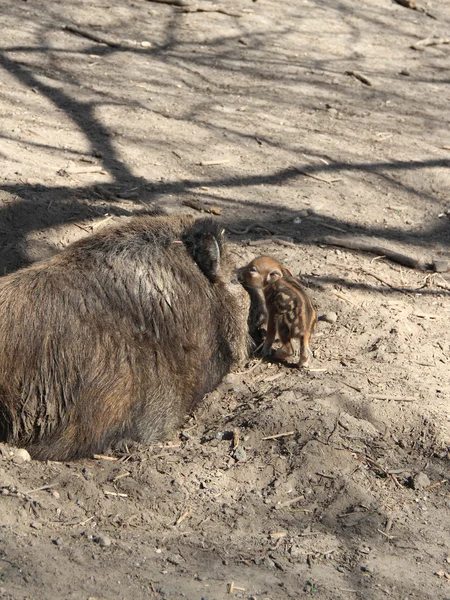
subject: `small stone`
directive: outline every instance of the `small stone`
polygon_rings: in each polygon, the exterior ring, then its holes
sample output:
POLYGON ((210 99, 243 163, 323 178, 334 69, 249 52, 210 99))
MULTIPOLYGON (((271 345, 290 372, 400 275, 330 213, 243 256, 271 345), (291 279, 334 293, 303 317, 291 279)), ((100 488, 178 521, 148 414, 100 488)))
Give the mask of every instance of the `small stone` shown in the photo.
POLYGON ((90 470, 85 467, 82 470, 83 477, 88 481, 93 479, 93 474, 90 470))
POLYGON ((62 546, 64 542, 63 538, 60 537, 52 540, 54 544, 58 546, 62 546))
POLYGON ((442 260, 435 260, 433 264, 435 272, 439 273, 442 272, 447 272, 449 269, 449 265, 448 261, 442 260))
POLYGON ((409 70, 405 68, 404 68, 400 70, 399 74, 405 76, 410 76, 411 74, 409 70))
POLYGON ((223 378, 223 383, 227 384, 228 385, 233 385, 238 383, 239 382, 239 378, 236 374, 230 373, 223 378))
POLYGON ((416 475, 413 479, 412 485, 413 489, 418 490, 423 489, 427 487, 431 484, 430 480, 426 474, 422 472, 421 472, 417 474, 416 475))
POLYGON ((234 451, 233 455, 236 461, 242 462, 246 462, 248 459, 247 453, 243 447, 242 446, 238 446, 234 451))
POLYGON ((53 491, 52 489, 51 494, 55 499, 60 499, 60 493, 58 491, 54 490, 53 491))
POLYGON ((148 41, 142 41, 140 45, 144 48, 148 48, 152 47, 152 43, 148 41))
POLYGON ((42 524, 38 522, 35 521, 30 523, 30 527, 37 530, 41 530, 42 528, 42 524))
POLYGON ((373 572, 374 574, 374 569, 369 563, 365 563, 360 566, 361 571, 372 574, 373 572))
POLYGON ((24 462, 28 462, 31 461, 31 457, 27 450, 25 449, 17 449, 16 451, 15 449, 12 459, 14 463, 20 464, 24 462))
POLYGON ((336 323, 338 317, 336 313, 334 312, 328 312, 323 315, 322 315, 320 320, 324 321, 328 323, 332 324, 336 323))
POLYGON ((111 540, 108 536, 104 535, 100 535, 95 538, 95 542, 97 543, 102 547, 107 547, 111 546, 111 540))

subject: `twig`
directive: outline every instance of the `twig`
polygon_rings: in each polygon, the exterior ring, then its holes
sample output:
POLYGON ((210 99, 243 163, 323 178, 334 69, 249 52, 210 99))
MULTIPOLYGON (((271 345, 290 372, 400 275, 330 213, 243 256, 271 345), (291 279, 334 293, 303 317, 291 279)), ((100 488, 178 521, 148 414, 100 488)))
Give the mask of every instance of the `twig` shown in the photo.
POLYGON ((131 475, 131 472, 127 472, 118 475, 113 478, 113 482, 115 482, 123 478, 127 477, 131 475))
POLYGON ((283 377, 284 373, 282 371, 271 376, 263 379, 264 383, 271 382, 282 377, 283 377))
POLYGON ((243 371, 236 372, 237 375, 245 375, 251 372, 259 366, 263 365, 262 361, 258 360, 254 365, 243 371))
POLYGON ((334 226, 323 223, 321 219, 317 217, 312 216, 308 216, 309 220, 316 222, 321 226, 328 229, 339 232, 348 234, 348 231, 344 229, 334 226))
POLYGON ((278 438, 290 436, 295 434, 295 431, 288 431, 290 432, 286 432, 273 435, 262 438, 262 440, 269 440, 278 439, 278 438))
POLYGON ((356 306, 356 303, 344 295, 340 293, 333 290, 329 293, 345 301, 354 306, 356 306))
MULTIPOLYGON (((289 238, 282 236, 272 236, 269 238, 264 238, 259 240, 255 240, 251 241, 251 240, 246 241, 250 246, 258 246, 263 245, 269 243, 275 243, 284 246, 293 247, 297 247, 297 244, 294 243, 293 238, 289 238)), ((243 240, 243 244, 244 242, 245 240, 243 240)))
POLYGON ((410 268, 422 270, 433 270, 434 266, 434 263, 428 263, 383 247, 356 239, 344 238, 339 238, 332 236, 326 236, 317 241, 318 244, 333 245, 356 251, 365 252, 384 256, 390 260, 397 263, 410 268))
POLYGON ((372 86, 372 83, 368 78, 361 74, 357 72, 353 71, 346 71, 345 74, 351 76, 352 76, 368 86, 372 86))
POLYGON ((135 48, 138 46, 138 43, 132 43, 112 37, 108 36, 108 37, 85 30, 75 25, 63 25, 63 30, 67 31, 85 38, 100 44, 104 44, 112 48, 122 48, 126 49, 135 48))
POLYGON ((104 494, 109 496, 113 496, 127 498, 128 496, 127 494, 121 493, 105 490, 104 489, 104 494))
POLYGON ((426 490, 430 490, 439 486, 443 484, 448 482, 448 480, 447 479, 443 479, 430 485, 425 488, 426 490))
POLYGON ((175 526, 177 526, 180 524, 187 518, 192 514, 192 510, 187 510, 187 511, 180 515, 180 516, 175 523, 175 526))
POLYGON ((188 13, 201 12, 215 12, 223 14, 228 16, 235 17, 241 17, 242 15, 241 13, 233 12, 226 9, 222 7, 212 5, 208 6, 204 5, 194 5, 186 4, 181 7, 180 12, 188 13))
POLYGON ((93 457, 94 459, 99 460, 105 460, 114 461, 118 461, 119 459, 115 457, 98 454, 94 454, 93 457))
POLYGON ((361 267, 358 269, 364 273, 370 276, 392 289, 403 293, 408 293, 408 291, 402 288, 397 287, 392 285, 388 282, 374 273, 365 269, 361 267))
POLYGON ((186 0, 147 0, 158 3, 162 3, 181 7, 186 6, 187 6, 191 3, 186 0))
POLYGON ((239 235, 244 235, 255 229, 261 229, 272 235, 277 235, 277 232, 274 230, 272 230, 263 225, 258 223, 254 223, 246 227, 242 230, 235 229, 230 227, 227 227, 228 231, 234 234, 239 235))
POLYGON ((385 537, 390 540, 395 539, 395 536, 392 536, 386 533, 379 529, 377 529, 378 532, 385 537))
POLYGON ((92 224, 91 227, 93 229, 97 228, 103 225, 114 218, 114 215, 110 215, 103 219, 92 224))
POLYGON ((85 227, 79 224, 74 222, 73 225, 82 230, 88 233, 91 233, 91 231, 85 227))
POLYGON ((323 474, 325 473, 317 472, 316 474, 322 477, 333 480, 336 478, 334 476, 323 474))
POLYGON ((233 450, 234 450, 239 446, 240 440, 239 436, 239 432, 238 428, 234 428, 233 433, 233 450))
POLYGON ((24 495, 28 495, 36 492, 39 491, 47 490, 55 487, 59 484, 55 483, 53 484, 45 485, 41 487, 26 491, 22 492, 24 495))
POLYGON ((239 587, 234 585, 234 581, 233 581, 229 584, 228 585, 228 592, 229 594, 233 594, 236 591, 245 591, 245 588, 239 587))
POLYGON ((63 170, 68 174, 72 174, 77 175, 75 174, 92 173, 96 173, 103 172, 105 168, 100 165, 96 165, 98 166, 94 166, 88 167, 90 166, 78 167, 70 167, 62 169, 63 170))
POLYGON ((225 159, 221 160, 201 161, 198 163, 198 166, 213 166, 225 164, 230 162, 230 159, 225 159))
POLYGON ((277 510, 290 506, 295 503, 299 501, 304 499, 303 495, 295 497, 294 498, 284 502, 280 502, 275 505, 275 510, 277 510))
POLYGON ((387 401, 390 400, 400 402, 413 402, 417 400, 417 398, 415 397, 406 397, 408 396, 401 397, 397 397, 382 395, 373 394, 369 394, 368 393, 367 398, 371 398, 377 400, 383 400, 387 401))
POLYGON ((430 37, 432 38, 426 38, 421 40, 410 46, 410 48, 417 50, 421 50, 425 47, 429 46, 442 45, 450 44, 450 38, 436 38, 430 37))
POLYGON ((337 178, 329 179, 329 180, 300 169, 296 167, 293 168, 299 173, 305 176, 331 185, 332 183, 337 182, 342 180, 342 178, 337 178))

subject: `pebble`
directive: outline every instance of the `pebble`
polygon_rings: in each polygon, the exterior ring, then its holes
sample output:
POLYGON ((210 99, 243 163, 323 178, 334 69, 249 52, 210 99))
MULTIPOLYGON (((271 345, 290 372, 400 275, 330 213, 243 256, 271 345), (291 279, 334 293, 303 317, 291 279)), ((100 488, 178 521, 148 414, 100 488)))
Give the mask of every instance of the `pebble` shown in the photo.
POLYGON ((336 322, 338 318, 337 314, 334 312, 328 312, 323 315, 322 314, 321 320, 332 324, 336 323, 336 322))
POLYGON ((238 446, 234 451, 233 455, 236 461, 242 462, 246 462, 248 459, 247 453, 243 447, 242 446, 238 446))
POLYGON ((423 489, 427 487, 431 484, 430 480, 426 474, 422 472, 419 472, 413 479, 413 489, 418 490, 423 489))
POLYGON ((62 546, 64 542, 63 538, 59 537, 60 538, 53 539, 53 543, 58 546, 62 546))
POLYGON ((42 524, 38 522, 35 521, 30 523, 30 527, 34 529, 38 530, 42 529, 42 524))
POLYGON ((27 450, 25 449, 17 449, 14 453, 12 459, 14 463, 20 464, 24 462, 28 462, 31 461, 31 457, 27 450))
POLYGON ((95 538, 95 542, 97 543, 102 547, 107 547, 111 546, 111 540, 108 536, 104 535, 100 535, 95 538))
POLYGON ((369 563, 365 563, 360 566, 361 571, 372 574, 374 573, 374 569, 369 563))

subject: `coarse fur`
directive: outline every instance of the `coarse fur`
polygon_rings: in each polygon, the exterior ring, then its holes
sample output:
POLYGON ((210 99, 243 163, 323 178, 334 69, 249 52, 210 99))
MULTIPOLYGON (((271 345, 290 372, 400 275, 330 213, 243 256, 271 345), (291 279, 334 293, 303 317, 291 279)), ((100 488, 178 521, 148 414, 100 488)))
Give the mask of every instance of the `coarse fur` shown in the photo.
POLYGON ((317 320, 317 313, 307 293, 295 277, 284 277, 275 279, 267 284, 264 288, 264 293, 268 315, 268 323, 267 336, 261 353, 265 356, 269 355, 277 333, 277 331, 282 345, 275 353, 275 358, 282 359, 292 356, 294 352, 291 340, 298 338, 300 342, 300 357, 297 367, 308 367, 311 355, 309 345, 311 336, 316 326, 317 320))
POLYGON ((0 440, 28 449, 34 458, 64 460, 93 455, 127 438, 146 443, 166 437, 195 406, 204 394, 214 389, 231 367, 245 359, 248 352, 248 296, 240 285, 230 283, 234 268, 220 227, 209 219, 194 220, 185 216, 141 216, 117 227, 105 230, 77 242, 49 260, 0 279, 0 440))
POLYGON ((238 274, 239 280, 250 295, 251 305, 249 316, 249 328, 250 334, 257 346, 261 344, 265 337, 267 331, 268 317, 263 289, 267 284, 282 277, 292 276, 290 270, 282 265, 275 259, 269 256, 264 255, 256 258, 246 265, 238 270, 238 274))

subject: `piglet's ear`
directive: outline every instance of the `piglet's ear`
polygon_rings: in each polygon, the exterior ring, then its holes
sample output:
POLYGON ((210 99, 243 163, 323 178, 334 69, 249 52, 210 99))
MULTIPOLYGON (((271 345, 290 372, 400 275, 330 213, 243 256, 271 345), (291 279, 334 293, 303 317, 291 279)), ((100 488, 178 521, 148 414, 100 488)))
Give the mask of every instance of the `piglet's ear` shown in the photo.
POLYGON ((281 267, 282 272, 284 277, 292 277, 293 275, 292 273, 288 268, 283 266, 284 267, 281 267))
POLYGON ((223 232, 219 226, 207 219, 197 221, 190 229, 186 231, 183 237, 183 241, 188 251, 200 269, 209 280, 213 283, 217 283, 221 278, 221 260, 222 256, 223 232))

